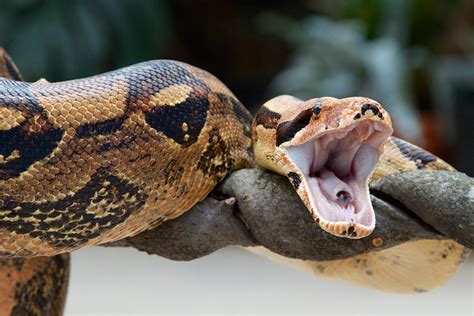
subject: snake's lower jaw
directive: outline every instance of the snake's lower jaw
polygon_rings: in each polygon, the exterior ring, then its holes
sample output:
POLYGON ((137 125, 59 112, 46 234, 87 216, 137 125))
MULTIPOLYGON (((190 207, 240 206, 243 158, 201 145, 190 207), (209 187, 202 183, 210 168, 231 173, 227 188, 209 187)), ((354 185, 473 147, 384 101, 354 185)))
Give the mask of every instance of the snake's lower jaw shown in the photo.
POLYGON ((366 120, 337 131, 323 134, 301 144, 285 148, 293 174, 288 173, 290 180, 296 176, 302 180, 296 190, 315 220, 322 229, 334 235, 349 238, 362 238, 371 234, 375 227, 375 215, 370 200, 368 181, 376 165, 385 140, 390 135, 391 131, 371 120, 366 120))

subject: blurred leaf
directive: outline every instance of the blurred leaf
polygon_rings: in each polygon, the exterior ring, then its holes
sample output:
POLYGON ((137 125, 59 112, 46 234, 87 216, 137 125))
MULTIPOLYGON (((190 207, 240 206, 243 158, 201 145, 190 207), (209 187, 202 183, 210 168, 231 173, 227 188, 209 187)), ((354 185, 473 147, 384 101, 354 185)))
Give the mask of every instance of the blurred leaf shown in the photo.
POLYGON ((356 20, 335 21, 322 16, 313 15, 301 20, 293 20, 286 16, 282 16, 279 22, 279 15, 267 13, 258 21, 263 24, 263 29, 286 39, 295 46, 294 54, 291 62, 286 69, 276 76, 270 86, 270 95, 287 94, 293 95, 304 100, 324 96, 330 96, 340 98, 351 96, 363 95, 381 102, 389 111, 395 119, 401 135, 411 140, 420 138, 420 132, 417 121, 417 117, 412 105, 409 72, 410 68, 409 59, 410 51, 404 49, 398 36, 381 36, 374 40, 366 40, 364 24, 356 20))
POLYGON ((138 1, 126 0, 122 1, 104 0, 71 0, 67 1, 55 0, 0 0, 0 45, 5 47, 15 60, 24 74, 30 81, 43 77, 53 81, 83 77, 148 59, 158 58, 163 50, 169 29, 169 12, 165 1, 142 0, 138 1))

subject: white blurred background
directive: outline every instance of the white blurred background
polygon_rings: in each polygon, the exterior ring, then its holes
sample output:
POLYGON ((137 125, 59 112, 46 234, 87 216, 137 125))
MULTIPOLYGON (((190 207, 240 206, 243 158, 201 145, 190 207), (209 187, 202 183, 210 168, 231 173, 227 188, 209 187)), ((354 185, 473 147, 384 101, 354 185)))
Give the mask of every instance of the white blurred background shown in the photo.
POLYGON ((473 315, 473 305, 474 259, 472 255, 450 281, 442 287, 426 293, 405 295, 389 294, 357 287, 337 281, 323 278, 316 278, 306 272, 292 269, 251 253, 239 247, 228 247, 206 257, 189 262, 175 262, 156 256, 152 256, 134 249, 96 247, 72 253, 72 273, 66 308, 66 315, 86 315, 121 314, 125 315, 171 313, 278 313, 293 314, 297 313, 328 314, 378 314, 473 315))

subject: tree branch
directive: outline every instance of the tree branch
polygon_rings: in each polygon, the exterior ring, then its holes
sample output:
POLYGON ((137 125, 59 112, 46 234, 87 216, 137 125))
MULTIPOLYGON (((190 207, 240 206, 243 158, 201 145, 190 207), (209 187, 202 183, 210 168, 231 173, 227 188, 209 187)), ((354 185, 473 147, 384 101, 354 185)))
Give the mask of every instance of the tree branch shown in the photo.
POLYGON ((216 193, 212 194, 185 214, 174 220, 166 222, 155 229, 140 234, 108 245, 109 246, 131 246, 143 251, 176 260, 190 260, 204 256, 228 245, 254 246, 261 245, 277 253, 287 257, 311 260, 335 260, 349 257, 362 253, 392 247, 405 242, 423 239, 453 239, 470 248, 473 244, 474 179, 460 173, 436 171, 417 171, 385 177, 371 186, 371 198, 376 214, 376 228, 370 237, 356 240, 333 236, 321 230, 311 217, 286 178, 260 169, 245 169, 234 172, 217 188, 216 193))

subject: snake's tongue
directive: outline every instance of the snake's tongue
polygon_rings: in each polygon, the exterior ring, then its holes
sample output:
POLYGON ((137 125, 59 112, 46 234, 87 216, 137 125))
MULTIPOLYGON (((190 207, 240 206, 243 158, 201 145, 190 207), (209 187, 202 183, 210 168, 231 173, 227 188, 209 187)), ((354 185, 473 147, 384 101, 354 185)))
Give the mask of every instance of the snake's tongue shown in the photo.
POLYGON ((289 158, 299 169, 299 173, 303 175, 303 188, 298 192, 308 208, 323 229, 335 235, 357 238, 368 236, 375 226, 375 218, 368 191, 368 179, 375 167, 379 157, 379 148, 387 136, 369 123, 365 123, 332 133, 328 133, 299 145, 288 147, 287 152, 289 158))

